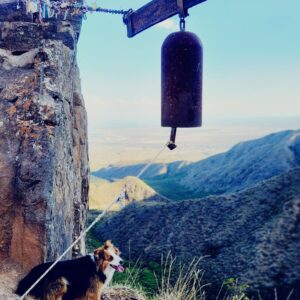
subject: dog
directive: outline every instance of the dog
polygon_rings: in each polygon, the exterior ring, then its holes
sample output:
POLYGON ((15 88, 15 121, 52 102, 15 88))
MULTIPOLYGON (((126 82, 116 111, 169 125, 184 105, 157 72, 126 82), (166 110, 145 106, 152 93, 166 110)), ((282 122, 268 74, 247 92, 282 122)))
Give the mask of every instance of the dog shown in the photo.
MULTIPOLYGON (((118 248, 113 245, 111 241, 106 241, 103 246, 95 250, 93 254, 87 255, 77 259, 58 262, 56 266, 30 291, 28 299, 45 300, 100 300, 102 289, 108 285, 112 279, 115 271, 120 272, 124 272, 123 260, 120 256, 120 252, 118 248)), ((35 267, 20 281, 16 290, 16 294, 23 295, 35 282, 52 264, 52 262, 47 262, 39 265, 35 267)))

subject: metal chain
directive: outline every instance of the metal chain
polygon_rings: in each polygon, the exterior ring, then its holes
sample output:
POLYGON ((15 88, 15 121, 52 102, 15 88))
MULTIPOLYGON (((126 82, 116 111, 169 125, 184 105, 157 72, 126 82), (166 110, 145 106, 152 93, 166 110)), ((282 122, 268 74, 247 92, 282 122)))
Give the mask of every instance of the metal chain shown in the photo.
POLYGON ((180 31, 185 31, 185 18, 184 17, 180 17, 180 31))
POLYGON ((189 16, 188 15, 187 9, 184 8, 183 0, 177 0, 177 4, 179 17, 180 19, 180 23, 179 28, 180 26, 180 31, 185 31, 185 17, 189 16))
MULTIPOLYGON (((93 7, 76 2, 72 5, 63 5, 66 3, 62 1, 59 1, 55 2, 51 2, 51 4, 47 6, 53 10, 53 16, 54 14, 58 14, 61 12, 71 10, 79 11, 84 14, 88 12, 98 12, 112 14, 119 14, 124 16, 128 14, 134 10, 130 9, 126 10, 120 9, 109 9, 98 7, 93 7)), ((25 0, 17 0, 17 9, 21 9, 20 2, 20 1, 24 2, 25 0)), ((47 2, 44 0, 39 0, 38 2, 41 6, 41 4, 45 4, 47 2)), ((26 0, 26 1, 30 1, 31 0, 26 0)))
POLYGON ((120 10, 112 9, 108 9, 100 8, 100 7, 96 9, 96 12, 100 12, 114 14, 119 14, 126 15, 131 11, 132 11, 131 9, 127 10, 120 10))
POLYGON ((131 10, 132 9, 127 10, 119 9, 121 10, 113 9, 107 9, 99 7, 98 6, 95 10, 93 7, 87 6, 67 6, 59 9, 61 10, 76 9, 83 12, 83 13, 90 12, 99 12, 113 14, 119 14, 124 15, 128 14, 131 10))

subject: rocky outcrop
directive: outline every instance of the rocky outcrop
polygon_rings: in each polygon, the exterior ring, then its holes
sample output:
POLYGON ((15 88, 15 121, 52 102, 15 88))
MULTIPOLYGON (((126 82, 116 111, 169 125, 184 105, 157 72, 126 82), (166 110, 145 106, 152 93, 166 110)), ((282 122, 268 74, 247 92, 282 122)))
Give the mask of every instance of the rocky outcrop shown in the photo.
POLYGON ((19 265, 13 264, 10 262, 5 261, 1 261, 0 268, 0 300, 16 300, 20 298, 20 297, 15 294, 14 295, 15 288, 16 290, 17 283, 20 278, 20 274, 22 274, 22 271, 19 265))
MULTIPOLYGON (((53 259, 63 252, 84 227, 87 209, 88 177, 89 171, 88 167, 86 111, 80 89, 79 73, 76 61, 76 47, 81 25, 81 17, 69 16, 65 21, 62 16, 40 23, 34 23, 30 14, 26 15, 23 1, 19 1, 22 7, 16 11, 16 1, 6 0, 0 3, 0 176, 0 259, 9 258, 27 270, 41 261, 53 259)), ((85 251, 84 242, 73 251, 73 256, 85 251)))
POLYGON ((104 210, 108 207, 113 200, 121 194, 124 197, 120 204, 115 205, 109 210, 119 210, 123 207, 133 202, 140 201, 151 201, 166 202, 170 200, 160 195, 154 190, 140 179, 136 177, 128 176, 122 180, 110 182, 93 176, 92 175, 90 183, 89 204, 90 209, 104 210), (122 192, 125 187, 125 193, 122 192))
POLYGON ((201 262, 201 267, 204 271, 204 277, 206 281, 213 284, 207 295, 214 299, 223 280, 230 278, 238 278, 239 282, 249 284, 256 300, 257 295, 256 289, 260 290, 263 299, 274 299, 274 289, 276 287, 279 299, 286 299, 291 290, 295 290, 289 299, 300 300, 300 253, 299 249, 300 241, 300 169, 296 168, 284 174, 272 178, 244 191, 224 196, 213 196, 199 200, 189 200, 163 204, 157 204, 137 203, 129 205, 120 212, 97 226, 93 233, 101 240, 111 239, 119 245, 123 256, 137 259, 143 258, 160 262, 161 255, 166 255, 169 251, 181 260, 188 263, 195 257, 207 256, 201 262))
POLYGON ((146 298, 137 291, 129 288, 114 286, 116 287, 109 288, 103 291, 103 293, 101 297, 101 300, 146 300, 144 299, 146 298))

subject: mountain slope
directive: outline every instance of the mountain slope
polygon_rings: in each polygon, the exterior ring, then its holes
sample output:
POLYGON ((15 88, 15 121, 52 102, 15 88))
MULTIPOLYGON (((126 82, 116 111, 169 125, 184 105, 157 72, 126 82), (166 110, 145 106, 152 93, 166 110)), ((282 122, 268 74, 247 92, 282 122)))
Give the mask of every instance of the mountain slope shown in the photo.
MULTIPOLYGON (((103 210, 119 195, 124 186, 126 186, 126 194, 125 192, 126 199, 124 204, 128 205, 126 204, 136 201, 142 201, 146 200, 157 201, 167 201, 167 199, 161 196, 154 190, 146 184, 141 180, 135 177, 127 177, 121 180, 113 182, 97 178, 92 175, 91 179, 89 197, 90 198, 89 203, 90 209, 94 209, 103 210)), ((116 210, 120 209, 119 205, 116 205, 111 209, 116 210)))
MULTIPOLYGON (((243 142, 238 144, 228 151, 194 163, 179 161, 168 164, 155 164, 150 167, 142 177, 148 185, 152 187, 161 194, 173 200, 177 200, 197 198, 209 195, 226 193, 240 190, 254 185, 260 181, 283 173, 293 168, 300 166, 300 130, 288 130, 268 135, 259 139, 243 142)), ((95 176, 111 179, 114 178, 122 178, 129 175, 137 174, 146 164, 138 164, 126 166, 110 166, 94 173, 95 176)))
POLYGON ((202 261, 202 267, 205 271, 205 279, 209 282, 216 282, 220 284, 223 280, 231 277, 239 278, 240 282, 246 282, 253 287, 260 288, 264 299, 273 299, 273 290, 275 286, 278 290, 279 299, 286 299, 288 292, 294 287, 294 295, 289 299, 300 299, 300 254, 299 250, 300 238, 300 167, 283 174, 262 182, 249 189, 237 193, 220 196, 211 196, 200 200, 188 200, 162 204, 138 203, 130 205, 120 212, 95 228, 94 234, 103 240, 112 239, 122 248, 123 256, 137 259, 141 256, 151 260, 160 261, 162 254, 166 255, 169 251, 186 262, 190 262, 194 256, 210 256, 202 261))
POLYGON ((253 185, 262 180, 267 179, 285 172, 293 168, 300 166, 300 130, 290 130, 272 134, 262 138, 237 144, 229 151, 189 165, 182 175, 180 182, 183 186, 197 192, 202 195, 218 194, 240 190, 253 185))

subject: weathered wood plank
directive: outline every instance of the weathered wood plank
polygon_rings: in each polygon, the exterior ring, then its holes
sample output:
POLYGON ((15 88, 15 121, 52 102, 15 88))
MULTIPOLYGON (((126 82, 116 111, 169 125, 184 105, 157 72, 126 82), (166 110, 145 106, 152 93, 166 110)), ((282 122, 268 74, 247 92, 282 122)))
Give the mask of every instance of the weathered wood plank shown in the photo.
MULTIPOLYGON (((130 13, 124 17, 124 22, 127 26, 127 33, 128 37, 132 37, 144 30, 158 23, 175 15, 179 13, 177 2, 177 0, 153 0, 137 10, 130 13)), ((206 1, 207 0, 183 0, 183 5, 185 10, 206 1)))

